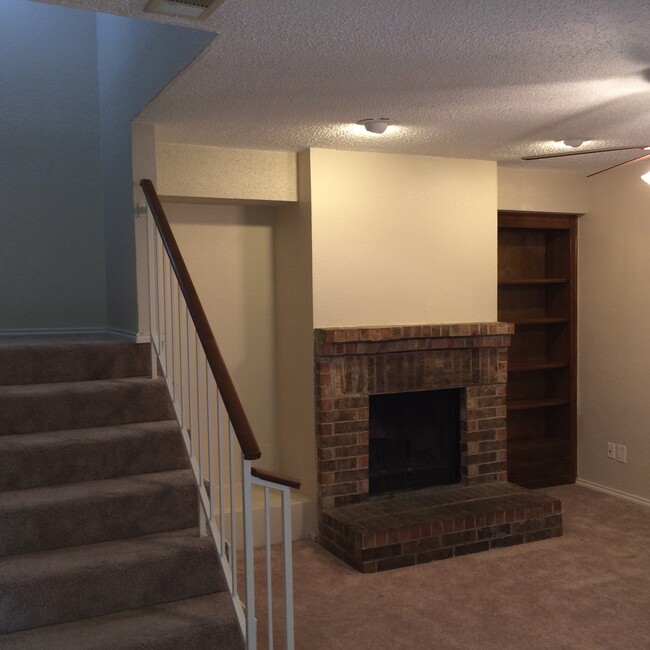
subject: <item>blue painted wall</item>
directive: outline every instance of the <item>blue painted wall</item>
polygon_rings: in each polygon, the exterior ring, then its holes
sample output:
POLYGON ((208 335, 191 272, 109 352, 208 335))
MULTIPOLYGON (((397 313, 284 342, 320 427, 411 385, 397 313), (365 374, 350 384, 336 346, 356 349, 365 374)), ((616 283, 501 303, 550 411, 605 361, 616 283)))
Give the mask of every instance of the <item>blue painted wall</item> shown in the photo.
POLYGON ((100 143, 95 14, 17 0, 3 0, 0 9, 0 329, 102 327, 106 321, 104 226, 100 197, 100 143))
POLYGON ((130 122, 157 94, 175 76, 214 38, 214 34, 103 14, 97 16, 103 208, 106 221, 106 274, 108 325, 116 329, 135 331, 137 324, 135 268, 135 249, 132 207, 132 182, 130 122))
POLYGON ((132 198, 130 120, 211 41, 215 34, 21 0, 2 0, 0 7, 0 333, 26 330, 102 329, 108 327, 135 332, 137 324, 132 198))

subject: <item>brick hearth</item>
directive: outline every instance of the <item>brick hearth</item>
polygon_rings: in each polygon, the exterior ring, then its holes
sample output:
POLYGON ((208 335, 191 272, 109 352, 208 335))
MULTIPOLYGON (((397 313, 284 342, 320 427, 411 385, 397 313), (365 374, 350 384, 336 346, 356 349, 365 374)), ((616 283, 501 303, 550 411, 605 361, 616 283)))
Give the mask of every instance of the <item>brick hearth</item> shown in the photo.
POLYGON ((397 568, 555 537, 562 534, 561 502, 557 499, 503 482, 474 486, 441 486, 371 498, 366 502, 334 508, 322 514, 321 542, 323 546, 361 572, 373 572, 397 568))
POLYGON ((520 543, 561 534, 560 503, 507 483, 506 417, 507 352, 514 326, 507 323, 471 323, 467 324, 325 329, 315 330, 315 373, 319 503, 321 516, 319 533, 324 546, 360 570, 372 571, 489 549, 496 545, 520 543), (369 497, 369 395, 434 390, 460 387, 460 485, 430 488, 410 493, 369 497), (392 519, 389 526, 384 516, 390 511, 392 519), (452 497, 453 507, 443 501, 452 497))

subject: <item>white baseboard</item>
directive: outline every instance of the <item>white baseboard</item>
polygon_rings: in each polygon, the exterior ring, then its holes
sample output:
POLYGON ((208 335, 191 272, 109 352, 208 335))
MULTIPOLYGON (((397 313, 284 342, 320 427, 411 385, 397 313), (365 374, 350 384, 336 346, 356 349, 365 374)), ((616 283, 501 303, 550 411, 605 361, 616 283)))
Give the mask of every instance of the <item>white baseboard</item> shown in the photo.
POLYGON ((19 329, 0 329, 0 340, 7 340, 14 339, 18 341, 23 341, 29 338, 39 338, 68 339, 73 340, 77 339, 86 340, 100 339, 104 338, 121 339, 137 343, 150 343, 150 336, 147 334, 137 333, 132 331, 109 327, 83 327, 81 328, 41 328, 19 329))
POLYGON ((102 327, 89 327, 85 328, 41 328, 19 329, 4 329, 0 330, 0 338, 15 338, 22 339, 32 337, 40 337, 45 338, 50 337, 54 338, 95 337, 100 337, 106 333, 106 329, 102 327))
POLYGON ((612 488, 595 483, 582 479, 576 479, 576 484, 591 489, 642 505, 650 508, 650 499, 648 499, 634 495, 612 488))
POLYGON ((149 343, 150 339, 148 334, 137 333, 131 330, 127 330, 118 328, 111 327, 107 327, 105 331, 109 335, 113 337, 127 340, 132 342, 139 343, 149 343))

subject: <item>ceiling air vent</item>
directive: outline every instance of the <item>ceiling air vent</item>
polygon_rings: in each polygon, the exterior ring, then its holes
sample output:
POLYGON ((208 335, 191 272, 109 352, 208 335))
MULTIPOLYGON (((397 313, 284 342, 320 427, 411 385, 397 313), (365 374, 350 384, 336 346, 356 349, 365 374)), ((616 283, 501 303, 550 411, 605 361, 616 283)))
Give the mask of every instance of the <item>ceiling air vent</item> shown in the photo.
POLYGON ((195 19, 205 19, 215 11, 225 0, 150 0, 144 9, 145 12, 195 19))

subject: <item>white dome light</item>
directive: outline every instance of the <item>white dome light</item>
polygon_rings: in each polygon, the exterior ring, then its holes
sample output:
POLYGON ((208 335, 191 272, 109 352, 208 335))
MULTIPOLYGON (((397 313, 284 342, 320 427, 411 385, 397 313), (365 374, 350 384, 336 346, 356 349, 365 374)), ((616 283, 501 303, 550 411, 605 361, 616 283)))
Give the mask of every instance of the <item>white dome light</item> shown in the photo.
POLYGON ((583 145, 586 140, 587 139, 581 138, 569 138, 564 140, 563 141, 564 145, 569 146, 567 147, 577 148, 583 145))
POLYGON ((358 121, 357 124, 364 126, 367 131, 374 134, 383 134, 386 130, 390 122, 389 118, 369 118, 363 119, 358 121))

